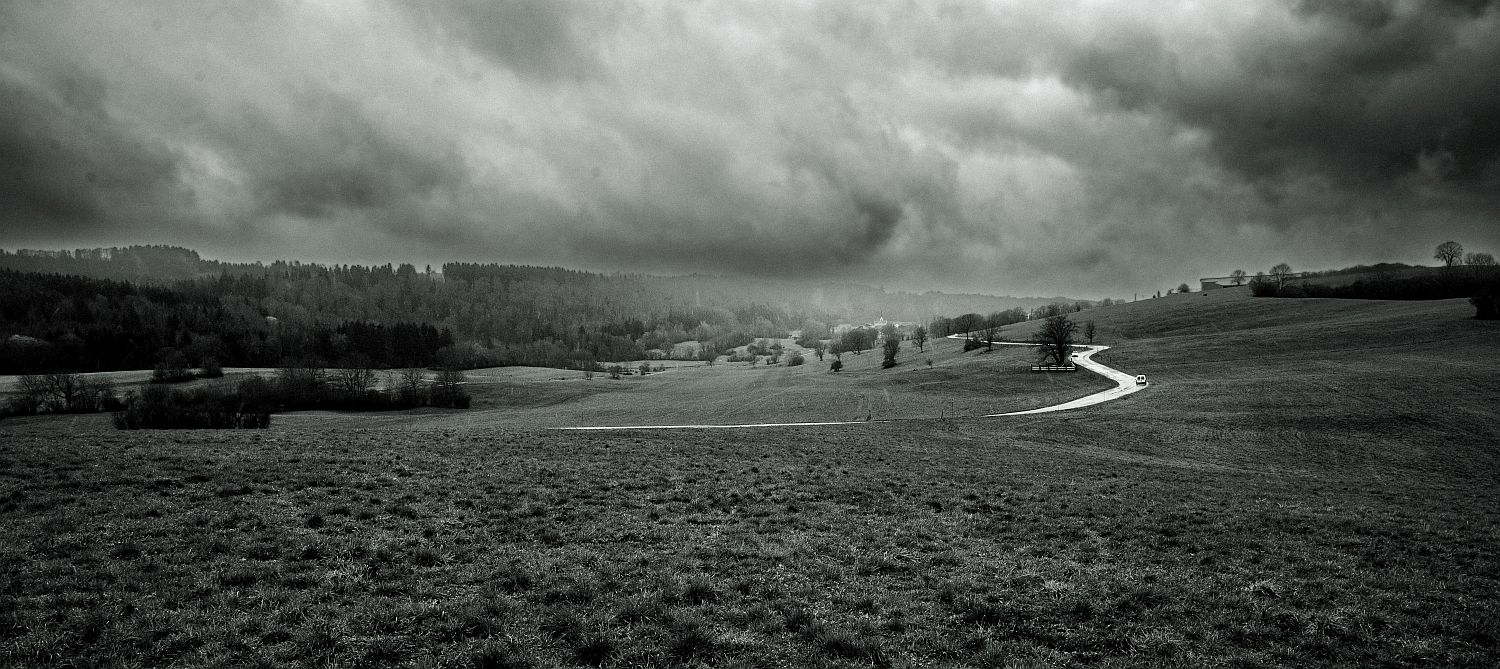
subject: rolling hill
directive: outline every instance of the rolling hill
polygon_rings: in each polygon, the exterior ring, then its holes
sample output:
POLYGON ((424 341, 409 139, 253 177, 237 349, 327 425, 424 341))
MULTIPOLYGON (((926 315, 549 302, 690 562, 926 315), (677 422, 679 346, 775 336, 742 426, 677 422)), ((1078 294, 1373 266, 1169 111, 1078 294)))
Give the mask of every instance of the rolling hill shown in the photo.
MULTIPOLYGON (((0 664, 283 664, 300 661, 388 666, 717 665, 756 666, 1492 666, 1500 660, 1500 438, 1493 407, 1500 405, 1500 323, 1474 321, 1463 301, 1407 302, 1254 299, 1229 289, 1083 311, 1100 326, 1101 362, 1154 380, 1148 391, 1081 411, 1007 419, 923 418, 838 427, 676 432, 570 433, 541 429, 583 406, 583 420, 678 411, 729 418, 811 412, 817 397, 835 414, 848 413, 848 396, 884 392, 919 406, 925 393, 993 394, 1015 404, 1089 392, 1086 376, 1055 389, 1040 375, 998 373, 1019 360, 939 349, 931 369, 912 360, 882 373, 869 353, 835 376, 819 368, 684 368, 642 378, 552 381, 544 371, 495 370, 477 411, 370 415, 278 415, 269 431, 118 433, 100 417, 41 417, 0 423, 0 515, 12 538, 0 551, 2 624, 12 642, 0 648, 0 664)), ((1003 334, 1020 338, 1032 324, 1015 324, 1003 334)))

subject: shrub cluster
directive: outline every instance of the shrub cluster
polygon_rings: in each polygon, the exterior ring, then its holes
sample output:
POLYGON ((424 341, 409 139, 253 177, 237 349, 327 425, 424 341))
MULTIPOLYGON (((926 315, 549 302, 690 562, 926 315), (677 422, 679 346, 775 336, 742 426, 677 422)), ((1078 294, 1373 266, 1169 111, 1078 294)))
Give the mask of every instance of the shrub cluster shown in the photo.
POLYGON ((347 368, 329 372, 313 363, 304 363, 300 366, 288 366, 279 370, 273 382, 261 381, 266 387, 256 386, 256 392, 265 392, 276 411, 323 409, 347 411, 386 411, 425 407, 468 409, 472 400, 464 386, 466 380, 463 371, 448 369, 439 371, 435 379, 428 381, 419 368, 388 373, 386 389, 375 389, 376 371, 365 368, 347 368))
POLYGON ((257 376, 242 381, 237 389, 223 384, 189 389, 175 389, 149 384, 138 393, 132 392, 127 395, 124 410, 113 413, 114 426, 119 429, 245 428, 267 428, 270 421, 271 405, 262 388, 254 386, 269 386, 257 376))
POLYGON ((224 382, 195 388, 175 389, 155 384, 147 386, 138 393, 132 392, 114 414, 114 425, 121 429, 228 428, 263 428, 268 426, 271 412, 322 409, 349 411, 391 411, 425 406, 464 409, 471 405, 463 373, 455 370, 442 370, 431 382, 425 378, 421 370, 413 369, 390 375, 386 389, 374 388, 375 371, 366 369, 343 369, 331 374, 317 367, 288 367, 280 370, 273 380, 251 375, 235 384, 224 382))
POLYGON ((1476 309, 1476 318, 1483 320, 1493 320, 1500 319, 1500 281, 1493 281, 1480 288, 1475 295, 1470 298, 1470 302, 1476 309))
POLYGON ((74 373, 23 374, 17 381, 15 394, 0 409, 0 415, 32 415, 40 413, 88 413, 117 410, 123 406, 115 395, 113 382, 106 378, 96 378, 74 373))

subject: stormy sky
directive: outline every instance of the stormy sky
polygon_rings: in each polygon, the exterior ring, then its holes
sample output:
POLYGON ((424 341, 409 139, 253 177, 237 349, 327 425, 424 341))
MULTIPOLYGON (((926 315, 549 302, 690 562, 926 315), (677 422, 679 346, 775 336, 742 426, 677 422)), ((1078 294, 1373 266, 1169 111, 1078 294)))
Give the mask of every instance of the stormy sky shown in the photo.
POLYGON ((391 0, 82 2, 0 2, 0 247, 61 248, 170 242, 231 260, 290 258, 328 262, 496 261, 613 270, 858 280, 892 287, 1038 295, 1130 297, 1242 267, 1252 272, 1282 261, 1307 270, 1378 261, 1430 262, 1434 245, 1451 238, 1476 251, 1500 252, 1500 7, 1482 0, 956 2, 580 1, 414 3, 391 0))

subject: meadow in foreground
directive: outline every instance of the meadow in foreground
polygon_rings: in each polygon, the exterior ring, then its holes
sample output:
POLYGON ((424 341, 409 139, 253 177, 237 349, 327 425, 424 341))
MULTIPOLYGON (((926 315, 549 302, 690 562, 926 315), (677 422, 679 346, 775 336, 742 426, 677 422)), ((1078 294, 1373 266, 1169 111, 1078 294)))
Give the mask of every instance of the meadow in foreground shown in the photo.
POLYGON ((1122 340, 1108 355, 1161 369, 1153 389, 1085 412, 1014 419, 905 421, 836 428, 577 434, 480 426, 455 414, 414 414, 410 430, 362 426, 360 417, 279 417, 266 432, 119 432, 85 429, 104 417, 36 418, 0 424, 0 515, 9 536, 0 552, 0 663, 12 666, 828 666, 1493 666, 1500 658, 1500 442, 1490 410, 1500 388, 1482 369, 1497 358, 1483 331, 1458 341, 1465 364, 1438 365, 1446 357, 1384 347, 1382 336, 1403 336, 1376 314, 1359 355, 1307 343, 1297 352, 1426 371, 1397 386, 1402 398, 1371 382, 1363 365, 1328 365, 1312 387, 1274 356, 1215 367, 1206 357, 1169 365, 1165 346, 1192 329, 1122 340))

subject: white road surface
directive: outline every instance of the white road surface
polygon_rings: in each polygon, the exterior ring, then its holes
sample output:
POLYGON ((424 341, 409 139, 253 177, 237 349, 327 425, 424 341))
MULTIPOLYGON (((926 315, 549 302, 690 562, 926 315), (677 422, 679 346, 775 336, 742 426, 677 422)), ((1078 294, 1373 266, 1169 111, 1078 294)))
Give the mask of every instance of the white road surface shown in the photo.
MULTIPOLYGON (((1035 414, 1075 409, 1095 405, 1129 395, 1144 389, 1146 386, 1137 384, 1134 376, 1114 369, 1092 360, 1093 355, 1110 347, 1107 346, 1086 345, 1077 347, 1085 349, 1072 355, 1072 361, 1079 366, 1099 374, 1115 382, 1116 387, 1060 404, 1030 410, 987 415, 983 417, 996 417, 1035 414)), ((994 342, 998 345, 1011 345, 1034 346, 1034 344, 1009 342, 994 342)))
MULTIPOLYGON (((1092 360, 1093 355, 1111 347, 1094 345, 1076 345, 1075 349, 1082 349, 1073 355, 1072 360, 1079 366, 1108 378, 1117 384, 1114 388, 1089 395, 1064 403, 1030 410, 991 414, 980 416, 987 418, 1048 413, 1082 408, 1121 398, 1139 391, 1148 386, 1136 384, 1135 377, 1092 360)), ((606 431, 636 429, 641 430, 732 429, 771 427, 829 426, 863 424, 867 421, 835 421, 831 422, 794 422, 738 424, 701 424, 563 427, 555 429, 574 431, 606 431)), ((1035 344, 1020 342, 997 342, 996 345, 1024 346, 1035 346, 1035 344)), ((964 335, 950 335, 950 338, 962 339, 964 335)))

